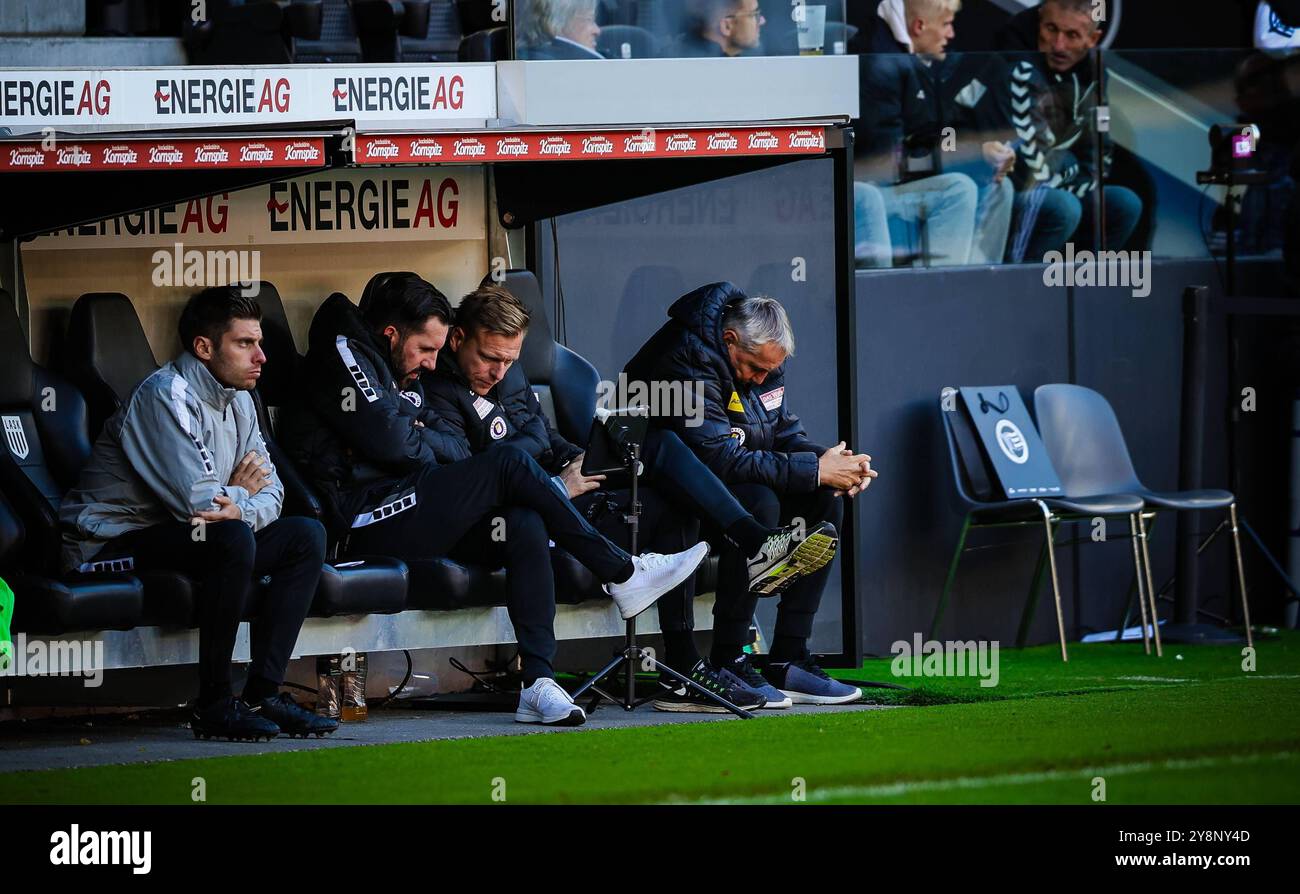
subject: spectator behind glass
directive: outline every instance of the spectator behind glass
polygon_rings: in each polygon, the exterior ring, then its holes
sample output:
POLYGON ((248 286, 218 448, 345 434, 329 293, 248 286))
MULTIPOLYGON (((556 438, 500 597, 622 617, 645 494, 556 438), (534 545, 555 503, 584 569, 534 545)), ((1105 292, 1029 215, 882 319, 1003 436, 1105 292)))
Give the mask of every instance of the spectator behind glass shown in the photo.
POLYGON ((518 57, 524 59, 604 59, 596 50, 600 29, 596 23, 595 11, 597 0, 527 0, 519 5, 520 18, 518 40, 518 57))
POLYGON ((761 52, 761 30, 766 20, 760 9, 758 0, 688 0, 685 6, 684 32, 668 45, 664 55, 671 57, 731 57, 761 52))
MULTIPOLYGON (((1012 92, 1031 99, 1027 107, 1013 110, 1012 122, 1022 140, 1016 147, 1022 162, 1015 171, 1017 194, 1007 261, 1037 263, 1050 251, 1060 250, 1072 240, 1094 249, 1091 235, 1094 229, 1092 193, 1100 182, 1108 178, 1114 151, 1108 136, 1102 133, 1104 147, 1099 165, 1094 117, 1098 99, 1089 56, 1104 36, 1100 25, 1093 17, 1092 0, 1045 0, 1038 11, 1037 54, 1031 59, 1020 59, 1012 68, 1012 92)), ((1106 184, 1104 190, 1106 249, 1125 249, 1141 218, 1143 203, 1136 193, 1125 187, 1106 184)))
MULTIPOLYGON (((956 172, 927 175, 912 165, 915 159, 934 171, 934 141, 916 151, 907 147, 908 138, 934 126, 934 104, 937 100, 932 67, 943 59, 961 0, 884 0, 878 5, 876 29, 868 45, 883 47, 887 53, 860 56, 862 124, 860 130, 862 151, 854 170, 861 182, 855 183, 855 260, 859 266, 891 266, 920 260, 927 265, 960 265, 970 262, 975 235, 980 189, 968 174, 956 172)), ((989 191, 990 200, 1006 195, 989 191)))

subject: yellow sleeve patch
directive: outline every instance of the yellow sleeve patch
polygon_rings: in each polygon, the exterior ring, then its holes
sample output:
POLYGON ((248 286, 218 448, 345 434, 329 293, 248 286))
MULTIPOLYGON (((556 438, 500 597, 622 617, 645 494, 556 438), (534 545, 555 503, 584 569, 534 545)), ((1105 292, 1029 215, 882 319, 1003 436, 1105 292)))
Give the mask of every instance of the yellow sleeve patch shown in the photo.
POLYGON ((744 413, 745 409, 741 401, 737 392, 733 390, 728 406, 728 410, 732 412, 737 412, 744 413))

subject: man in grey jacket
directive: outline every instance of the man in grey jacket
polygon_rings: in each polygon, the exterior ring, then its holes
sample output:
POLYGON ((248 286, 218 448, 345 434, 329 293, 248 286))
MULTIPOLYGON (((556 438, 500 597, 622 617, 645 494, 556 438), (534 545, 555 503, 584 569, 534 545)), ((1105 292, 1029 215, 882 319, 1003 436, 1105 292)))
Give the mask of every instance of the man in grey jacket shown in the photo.
POLYGON ((267 453, 251 394, 266 358, 261 348, 260 308, 235 287, 216 287, 197 293, 187 304, 178 323, 184 352, 139 383, 104 427, 78 483, 62 504, 60 519, 65 531, 64 560, 70 571, 174 569, 199 582, 198 604, 200 689, 191 723, 195 736, 238 739, 331 733, 338 724, 300 708, 287 694, 278 694, 292 649, 315 592, 325 554, 325 531, 317 520, 280 517, 284 490, 267 453), (233 696, 231 659, 240 620, 254 614, 249 674, 241 699, 233 696), (254 582, 270 576, 269 586, 255 587, 254 582))

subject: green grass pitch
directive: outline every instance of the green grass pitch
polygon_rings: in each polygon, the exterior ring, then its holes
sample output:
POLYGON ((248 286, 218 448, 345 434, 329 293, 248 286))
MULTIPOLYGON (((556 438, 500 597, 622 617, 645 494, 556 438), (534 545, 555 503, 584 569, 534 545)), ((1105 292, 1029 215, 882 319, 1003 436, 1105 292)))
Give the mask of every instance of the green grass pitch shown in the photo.
POLYGON ((1287 631, 1258 643, 1257 670, 1243 672, 1241 647, 1167 645, 1163 660, 1143 655, 1140 644, 1073 644, 1069 664, 1061 664, 1056 646, 1002 651, 999 686, 981 689, 976 679, 894 678, 887 659, 869 660, 861 671, 839 671, 837 675, 904 683, 910 691, 868 689, 868 699, 899 706, 893 710, 796 716, 764 711, 757 720, 386 745, 66 770, 0 774, 0 803, 190 803, 191 779, 205 778, 208 803, 490 803, 503 789, 507 803, 796 803, 796 791, 809 803, 1093 803, 1094 778, 1105 779, 1106 803, 1300 803, 1300 636, 1287 631))

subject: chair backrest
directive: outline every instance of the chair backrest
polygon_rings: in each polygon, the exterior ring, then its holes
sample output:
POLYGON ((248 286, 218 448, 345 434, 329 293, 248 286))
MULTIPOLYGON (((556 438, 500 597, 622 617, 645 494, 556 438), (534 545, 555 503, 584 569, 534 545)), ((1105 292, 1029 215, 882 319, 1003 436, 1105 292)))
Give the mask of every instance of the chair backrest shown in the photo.
POLYGON ((4 432, 0 445, 0 488, 16 509, 26 531, 28 547, 24 552, 24 566, 45 572, 57 573, 61 543, 56 513, 64 494, 72 487, 90 452, 86 403, 77 388, 34 362, 14 304, 6 291, 0 289, 0 427, 4 432))
POLYGON ((496 27, 473 32, 461 38, 458 49, 458 62, 477 62, 504 61, 510 58, 509 36, 507 27, 496 27))
POLYGON ((625 43, 628 47, 630 58, 653 58, 659 55, 659 41, 649 30, 634 25, 613 24, 602 27, 597 40, 597 50, 610 58, 622 58, 622 48, 625 43))
MULTIPOLYGON (((586 446, 596 405, 596 392, 600 377, 594 367, 578 354, 555 342, 552 336, 539 285, 534 274, 527 270, 509 270, 500 284, 523 302, 531 312, 531 320, 518 361, 549 418, 566 439, 581 446, 586 446)), ((493 282, 488 276, 483 283, 493 282)))
POLYGON ((996 501, 1001 497, 994 468, 983 448, 977 432, 959 393, 955 390, 949 395, 940 397, 940 414, 943 421, 957 496, 964 502, 971 505, 996 501))
POLYGON ((262 347, 266 357, 256 390, 266 411, 265 418, 261 419, 264 434, 269 437, 273 434, 279 410, 296 400, 295 388, 302 357, 298 352, 281 298, 276 287, 270 282, 260 280, 255 298, 262 313, 261 328, 263 339, 262 347))
POLYGON ((1143 489, 1132 464, 1128 449, 1114 411, 1104 396, 1094 390, 1072 384, 1050 384, 1037 387, 1034 396, 1035 413, 1041 437, 1068 497, 1077 497, 1136 492, 1143 489))
POLYGON ((66 351, 68 376, 85 396, 88 408, 90 438, 97 437, 105 421, 116 411, 135 385, 159 367, 131 300, 124 294, 112 292, 84 293, 75 303, 70 316, 66 351))

